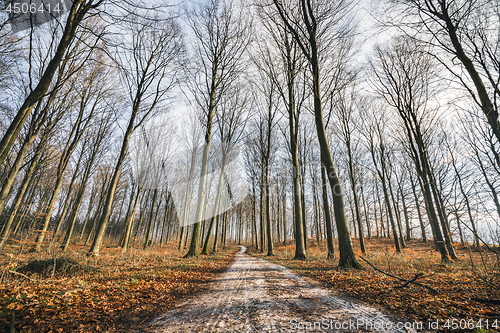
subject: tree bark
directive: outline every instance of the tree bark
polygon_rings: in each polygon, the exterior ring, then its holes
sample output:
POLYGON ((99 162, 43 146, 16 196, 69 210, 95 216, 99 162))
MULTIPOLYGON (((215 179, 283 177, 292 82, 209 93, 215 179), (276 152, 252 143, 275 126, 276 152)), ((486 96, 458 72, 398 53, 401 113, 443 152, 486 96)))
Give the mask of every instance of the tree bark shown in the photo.
POLYGON ((321 165, 322 192, 323 208, 324 212, 326 229, 327 237, 327 251, 328 249, 327 258, 329 260, 334 260, 335 257, 334 254, 333 231, 331 218, 330 213, 328 194, 328 189, 325 166, 321 165))
POLYGON ((410 172, 410 180, 411 184, 417 211, 419 222, 421 228, 422 238, 422 242, 427 242, 427 238, 425 228, 420 209, 420 206, 419 199, 416 192, 416 187, 412 176, 410 172))

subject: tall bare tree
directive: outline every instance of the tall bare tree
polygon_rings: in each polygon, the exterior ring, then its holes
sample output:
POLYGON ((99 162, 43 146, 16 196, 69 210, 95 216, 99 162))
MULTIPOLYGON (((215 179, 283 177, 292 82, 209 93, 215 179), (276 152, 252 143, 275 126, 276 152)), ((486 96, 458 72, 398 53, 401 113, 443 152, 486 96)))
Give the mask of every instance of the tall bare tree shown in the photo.
POLYGON ((354 253, 346 218, 341 184, 334 165, 325 129, 322 106, 320 66, 320 51, 327 51, 321 48, 321 42, 326 43, 327 31, 336 30, 334 33, 342 34, 342 29, 349 30, 344 20, 351 4, 347 1, 341 1, 334 3, 323 1, 302 0, 297 3, 287 1, 273 0, 278 13, 287 29, 292 35, 308 61, 311 70, 314 102, 314 111, 317 134, 321 150, 321 160, 327 171, 327 175, 332 189, 334 208, 334 212, 338 233, 340 258, 339 267, 361 268, 354 253))
POLYGON ((222 211, 221 201, 227 182, 225 173, 227 172, 227 164, 231 162, 238 150, 236 146, 239 142, 244 130, 248 116, 247 108, 249 108, 249 95, 243 90, 243 84, 239 84, 235 83, 231 88, 226 91, 215 118, 218 129, 217 133, 220 141, 219 153, 221 158, 216 158, 220 161, 219 170, 219 177, 215 202, 210 222, 202 250, 202 254, 208 254, 209 245, 214 226, 215 218, 219 219, 222 211))
POLYGON ((372 64, 376 80, 376 89, 386 102, 398 112, 405 132, 407 149, 414 162, 423 190, 428 215, 434 234, 436 245, 441 254, 443 261, 449 261, 449 254, 453 256, 453 246, 449 237, 449 233, 446 223, 442 218, 438 220, 436 212, 436 206, 439 199, 436 195, 435 184, 429 159, 428 146, 424 135, 429 132, 429 119, 432 119, 429 103, 435 92, 432 85, 431 79, 433 68, 431 60, 422 50, 418 48, 419 45, 405 38, 398 38, 389 49, 377 48, 377 63, 372 64), (441 220, 442 232, 439 224, 441 220))
POLYGON ((0 142, 0 163, 2 165, 23 126, 36 104, 48 91, 54 76, 59 66, 63 60, 69 47, 75 38, 77 29, 90 11, 97 8, 102 4, 103 0, 74 0, 66 18, 65 24, 55 51, 46 66, 38 82, 30 87, 29 93, 3 136, 0 142))
POLYGON ((441 52, 433 52, 435 56, 450 72, 454 78, 462 84, 473 100, 481 109, 498 142, 500 138, 500 123, 498 117, 498 101, 500 97, 500 82, 499 65, 500 53, 498 46, 500 39, 500 33, 498 29, 500 18, 498 14, 499 2, 495 0, 491 1, 479 0, 394 0, 395 3, 402 4, 402 22, 407 29, 409 35, 437 47, 441 52), (467 73, 469 81, 464 77, 463 70, 467 73))
POLYGON ((78 188, 67 223, 65 235, 61 248, 65 251, 68 249, 73 233, 80 208, 82 204, 87 186, 93 172, 98 164, 99 160, 105 151, 104 146, 109 142, 111 133, 113 129, 112 122, 114 120, 112 116, 103 112, 103 116, 98 119, 89 130, 84 138, 82 150, 86 151, 86 155, 84 163, 83 172, 79 180, 78 188))
POLYGON ((267 74, 273 84, 285 107, 288 120, 288 144, 291 156, 291 161, 293 170, 291 174, 294 194, 293 199, 295 242, 295 259, 306 259, 306 243, 303 219, 302 185, 299 160, 299 120, 302 107, 307 96, 302 78, 304 72, 303 57, 297 44, 285 27, 281 24, 279 19, 264 9, 260 9, 258 13, 268 38, 258 43, 259 49, 259 60, 257 64, 261 71, 267 74))
POLYGON ((116 56, 123 74, 124 81, 126 85, 130 108, 130 112, 127 125, 123 137, 119 154, 109 186, 106 192, 106 200, 99 221, 99 226, 89 254, 98 257, 110 217, 113 203, 122 167, 127 153, 130 138, 134 131, 144 123, 152 113, 158 110, 159 106, 166 107, 164 103, 177 79, 177 72, 181 64, 180 58, 184 52, 184 48, 180 29, 175 18, 165 18, 159 17, 149 18, 137 18, 136 22, 130 22, 128 28, 132 35, 131 41, 127 41, 126 35, 123 44, 119 45, 116 56))
MULTIPOLYGON (((390 149, 387 142, 388 133, 387 132, 387 120, 385 116, 385 110, 378 108, 374 105, 367 104, 363 109, 363 127, 362 133, 365 138, 364 141, 370 153, 375 171, 382 185, 385 206, 390 224, 392 228, 396 252, 401 253, 401 247, 398 235, 395 222, 387 184, 389 176, 387 164, 389 163, 388 158, 388 150, 390 149)), ((381 215, 382 217, 382 205, 380 205, 381 215)), ((377 185, 377 198, 379 198, 377 185)), ((387 234, 389 237, 389 229, 387 234)))
POLYGON ((225 91, 237 80, 242 72, 242 60, 249 40, 247 20, 242 16, 242 11, 236 9, 231 1, 225 2, 217 0, 209 0, 208 2, 189 14, 189 21, 196 40, 196 45, 194 49, 194 55, 196 68, 192 76, 193 80, 190 85, 197 105, 202 111, 203 117, 202 123, 205 128, 205 139, 202 157, 197 200, 197 204, 190 246, 186 257, 198 256, 199 252, 201 224, 205 203, 208 162, 214 117, 225 91))
MULTIPOLYGON (((358 171, 357 171, 360 158, 359 149, 359 140, 356 139, 356 125, 354 121, 356 117, 356 95, 352 89, 351 92, 345 91, 339 93, 339 97, 334 108, 336 117, 338 120, 338 125, 334 124, 335 132, 337 133, 344 145, 346 150, 346 160, 348 171, 348 175, 351 187, 358 231, 360 246, 362 252, 366 254, 366 250, 364 242, 364 232, 361 219, 360 197, 358 191, 358 171)), ((355 87, 350 88, 355 90, 355 87)))
POLYGON ((37 238, 34 250, 40 251, 42 246, 45 235, 48 229, 53 210, 63 182, 65 172, 68 166, 71 156, 78 146, 86 131, 90 124, 94 121, 94 117, 104 105, 104 100, 110 90, 109 81, 112 74, 104 70, 104 66, 96 62, 95 65, 81 72, 88 75, 87 79, 74 82, 74 87, 77 87, 75 97, 70 106, 75 108, 75 119, 69 121, 72 121, 64 148, 62 149, 58 167, 57 166, 56 181, 54 187, 42 225, 41 232, 37 238))

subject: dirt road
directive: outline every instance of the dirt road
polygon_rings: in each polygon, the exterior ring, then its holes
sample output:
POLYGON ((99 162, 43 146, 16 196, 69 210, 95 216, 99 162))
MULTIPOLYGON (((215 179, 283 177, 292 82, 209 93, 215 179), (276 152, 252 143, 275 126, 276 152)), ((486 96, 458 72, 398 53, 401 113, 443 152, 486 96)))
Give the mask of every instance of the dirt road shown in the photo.
POLYGON ((368 331, 391 332, 409 332, 405 329, 396 329, 398 324, 373 308, 334 296, 327 290, 312 282, 298 276, 282 266, 245 254, 245 248, 241 247, 232 266, 211 283, 210 290, 194 296, 158 318, 141 332, 323 332, 364 332, 368 331))

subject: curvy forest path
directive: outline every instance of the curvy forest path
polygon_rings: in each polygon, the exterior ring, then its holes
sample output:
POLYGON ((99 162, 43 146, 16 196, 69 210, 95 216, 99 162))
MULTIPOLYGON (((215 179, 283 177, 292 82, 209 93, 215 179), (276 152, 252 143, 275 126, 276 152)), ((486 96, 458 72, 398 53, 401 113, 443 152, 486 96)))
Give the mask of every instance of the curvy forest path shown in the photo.
POLYGON ((361 304, 332 295, 328 290, 293 273, 285 267, 245 254, 246 248, 242 246, 236 257, 235 261, 228 270, 212 281, 209 290, 192 296, 186 301, 153 321, 148 327, 144 328, 141 332, 309 332, 317 331, 340 332, 409 332, 405 329, 397 329, 397 324, 379 311, 361 304))

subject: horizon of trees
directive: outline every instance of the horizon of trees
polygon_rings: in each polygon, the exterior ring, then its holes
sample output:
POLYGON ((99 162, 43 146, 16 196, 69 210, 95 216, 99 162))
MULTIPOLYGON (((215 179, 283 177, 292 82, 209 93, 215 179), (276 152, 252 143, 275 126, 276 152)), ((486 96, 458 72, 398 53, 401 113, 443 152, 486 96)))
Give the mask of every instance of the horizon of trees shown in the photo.
POLYGON ((365 239, 391 237, 396 252, 402 252, 409 241, 432 241, 443 261, 456 260, 454 245, 485 247, 494 252, 500 243, 500 134, 498 116, 500 72, 500 1, 389 0, 371 14, 377 22, 366 39, 356 13, 361 5, 353 1, 301 0, 212 0, 188 6, 136 7, 111 1, 77 0, 67 14, 47 23, 13 34, 5 16, 0 25, 0 136, 0 250, 17 243, 19 251, 42 251, 77 243, 89 247, 89 255, 98 256, 102 246, 120 246, 125 253, 131 246, 144 248, 174 242, 185 257, 211 253, 231 243, 248 244, 272 256, 276 244, 295 244, 295 259, 306 259, 308 243, 326 241, 328 260, 339 254, 339 267, 359 268, 352 239, 357 238, 361 253, 366 253, 365 239), (366 50, 362 46, 380 31, 389 31, 391 38, 366 50))

